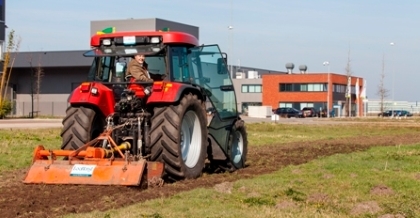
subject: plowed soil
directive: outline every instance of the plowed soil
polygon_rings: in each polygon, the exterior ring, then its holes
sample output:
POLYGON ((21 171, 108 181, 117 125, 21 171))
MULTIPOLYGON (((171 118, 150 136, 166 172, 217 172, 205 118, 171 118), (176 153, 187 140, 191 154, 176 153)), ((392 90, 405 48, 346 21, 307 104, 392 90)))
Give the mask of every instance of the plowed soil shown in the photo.
POLYGON ((374 146, 391 146, 401 144, 411 144, 420 142, 420 135, 409 134, 411 135, 361 137, 299 143, 292 143, 279 146, 274 145, 258 147, 249 147, 248 158, 249 165, 245 168, 230 174, 205 174, 197 180, 188 180, 145 190, 127 187, 52 185, 26 185, 21 182, 26 170, 14 171, 0 177, 0 209, 2 217, 53 217, 69 213, 78 213, 122 207, 151 199, 170 196, 180 192, 187 191, 199 187, 212 187, 219 183, 241 179, 269 173, 288 165, 302 164, 317 158, 338 153, 347 153, 364 150, 374 146))

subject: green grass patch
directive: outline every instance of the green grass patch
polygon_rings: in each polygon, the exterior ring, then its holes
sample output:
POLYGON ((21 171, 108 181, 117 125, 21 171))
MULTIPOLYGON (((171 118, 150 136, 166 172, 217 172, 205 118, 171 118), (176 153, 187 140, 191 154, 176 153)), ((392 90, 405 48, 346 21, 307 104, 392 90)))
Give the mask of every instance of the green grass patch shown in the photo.
POLYGON ((343 124, 339 125, 333 124, 329 125, 325 124, 311 124, 307 125, 289 124, 263 123, 252 123, 247 125, 248 138, 250 145, 257 146, 271 144, 279 144, 291 142, 307 141, 311 141, 325 139, 332 139, 359 136, 369 136, 392 135, 411 133, 420 133, 420 127, 398 126, 375 125, 375 123, 371 124, 367 123, 357 124, 343 124))
POLYGON ((44 145, 44 147, 54 149, 59 148, 61 144, 60 129, 56 128, 57 129, 20 129, 4 130, 0 130, 0 173, 10 170, 19 169, 30 166, 32 160, 32 156, 34 148, 38 145, 44 145))

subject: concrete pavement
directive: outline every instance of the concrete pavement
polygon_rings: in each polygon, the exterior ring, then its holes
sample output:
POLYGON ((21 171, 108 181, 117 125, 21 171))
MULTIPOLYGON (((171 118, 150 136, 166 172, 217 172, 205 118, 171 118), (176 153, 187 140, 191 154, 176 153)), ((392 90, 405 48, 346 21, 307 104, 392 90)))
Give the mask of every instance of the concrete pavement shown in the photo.
POLYGON ((61 121, 62 123, 62 119, 3 119, 5 120, 0 120, 0 129, 18 129, 16 128, 25 129, 30 129, 49 128, 61 128, 62 126, 61 121))

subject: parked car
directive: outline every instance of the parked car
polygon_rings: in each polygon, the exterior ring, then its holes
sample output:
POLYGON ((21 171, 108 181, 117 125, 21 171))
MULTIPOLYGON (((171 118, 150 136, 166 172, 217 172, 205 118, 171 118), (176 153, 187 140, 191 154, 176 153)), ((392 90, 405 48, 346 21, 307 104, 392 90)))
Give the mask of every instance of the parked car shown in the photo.
MULTIPOLYGON (((318 117, 328 117, 327 113, 328 115, 328 113, 326 109, 322 109, 322 110, 318 112, 318 117)), ((331 110, 330 112, 330 116, 333 117, 331 114, 331 110)))
POLYGON ((399 114, 399 116, 405 116, 410 117, 414 115, 410 112, 406 110, 401 110, 399 114))
POLYGON ((385 110, 387 111, 380 112, 378 115, 378 117, 387 117, 391 116, 392 112, 391 110, 385 110))
POLYGON ((319 116, 317 110, 313 107, 304 107, 302 110, 304 118, 305 117, 315 117, 319 116))
POLYGON ((393 113, 394 115, 395 116, 399 116, 397 117, 405 116, 410 117, 414 115, 410 112, 406 110, 387 110, 383 112, 378 114, 378 117, 388 117, 392 116, 393 113))
POLYGON ((278 108, 273 112, 276 114, 280 116, 286 117, 289 118, 294 117, 298 118, 299 117, 303 117, 303 115, 302 111, 298 110, 294 108, 288 107, 281 107, 283 108, 278 108))

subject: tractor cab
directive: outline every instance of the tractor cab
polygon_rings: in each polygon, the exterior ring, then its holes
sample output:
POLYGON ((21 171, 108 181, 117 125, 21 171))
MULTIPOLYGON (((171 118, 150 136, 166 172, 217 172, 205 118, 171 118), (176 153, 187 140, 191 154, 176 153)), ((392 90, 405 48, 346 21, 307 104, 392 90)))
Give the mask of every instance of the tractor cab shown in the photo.
MULTIPOLYGON (((154 80, 154 84, 168 84, 177 83, 189 85, 198 89, 205 97, 207 108, 215 108, 221 119, 237 116, 237 108, 235 94, 233 86, 226 64, 226 59, 217 45, 199 46, 195 38, 188 34, 179 32, 135 32, 131 33, 115 33, 92 36, 92 45, 93 49, 86 52, 83 56, 90 57, 95 57, 88 74, 89 81, 102 83, 110 88, 116 89, 129 86, 134 89, 139 90, 152 85, 151 83, 137 82, 127 79, 126 71, 128 64, 132 59, 134 55, 139 54, 145 55, 145 60, 150 77, 154 80)), ((141 91, 137 91, 139 96, 144 97, 141 91)))

